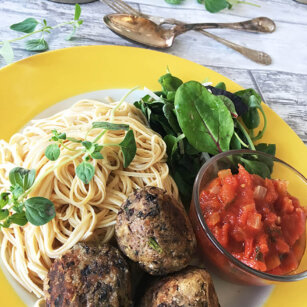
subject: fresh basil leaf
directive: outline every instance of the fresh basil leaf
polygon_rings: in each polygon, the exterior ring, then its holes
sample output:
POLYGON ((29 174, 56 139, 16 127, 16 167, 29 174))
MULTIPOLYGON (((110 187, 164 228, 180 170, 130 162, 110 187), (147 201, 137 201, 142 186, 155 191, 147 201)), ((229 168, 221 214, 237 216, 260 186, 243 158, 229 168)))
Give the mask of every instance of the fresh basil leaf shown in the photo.
POLYGON ((24 211, 23 211, 19 213, 14 213, 14 214, 10 216, 10 219, 11 223, 14 223, 20 226, 23 226, 27 224, 28 220, 24 211))
POLYGON ((160 77, 159 80, 158 80, 162 87, 163 92, 167 98, 168 100, 172 101, 174 100, 176 91, 183 82, 178 78, 173 76, 169 73, 160 77))
POLYGON ((54 161, 55 161, 59 158, 60 154, 60 149, 58 145, 56 144, 52 144, 48 145, 45 151, 45 155, 49 160, 54 161))
POLYGON ((28 190, 33 184, 35 180, 35 170, 28 170, 21 167, 16 167, 12 169, 9 174, 9 179, 13 187, 19 187, 24 191, 28 190))
POLYGON ((224 82, 219 82, 216 86, 215 84, 215 88, 224 90, 225 92, 226 90, 226 86, 224 82))
POLYGON ((72 142, 77 143, 82 143, 82 140, 77 139, 72 137, 67 137, 66 139, 72 142))
POLYGON ((203 152, 207 152, 211 154, 229 150, 229 146, 234 130, 234 124, 230 112, 220 98, 210 93, 201 83, 194 81, 189 81, 178 88, 175 98, 175 108, 179 124, 189 143, 196 149, 203 152))
POLYGON ((7 64, 9 64, 13 62, 14 57, 14 53, 12 48, 9 42, 7 41, 3 41, 3 45, 1 49, 0 50, 0 54, 4 59, 7 64))
POLYGON ((236 111, 235 107, 232 101, 232 100, 225 96, 221 95, 217 96, 223 101, 226 107, 227 107, 231 114, 233 118, 237 118, 238 116, 237 112, 236 111))
POLYGON ((87 141, 83 141, 82 144, 86 149, 86 151, 90 154, 92 154, 95 150, 95 144, 91 143, 93 142, 87 141))
POLYGON ((129 125, 123 124, 118 124, 107 122, 93 122, 92 124, 92 128, 99 128, 109 130, 121 130, 128 131, 129 129, 129 125))
POLYGON ((42 39, 34 39, 26 41, 26 50, 31 51, 44 51, 49 49, 48 43, 44 39, 40 38, 42 39))
POLYGON ((215 13, 220 11, 228 7, 228 2, 225 0, 205 0, 205 6, 208 11, 212 13, 215 13))
POLYGON ((136 154, 136 149, 137 151, 133 130, 129 130, 126 134, 125 138, 124 139, 119 145, 121 148, 123 155, 124 163, 123 161, 124 168, 128 167, 134 158, 136 154))
POLYGON ((1 209, 0 212, 0 220, 2 220, 9 216, 9 211, 6 209, 1 209))
POLYGON ((47 223, 54 218, 56 214, 54 205, 49 199, 42 197, 33 197, 28 199, 24 202, 24 203, 26 211, 25 210, 25 215, 28 221, 32 224, 36 226, 40 226, 45 224, 47 223))
POLYGON ((102 154, 99 152, 93 152, 91 155, 92 158, 95 159, 103 159, 104 158, 102 154))
POLYGON ((65 140, 66 140, 66 133, 62 133, 58 135, 58 139, 65 140))
POLYGON ((39 23, 36 19, 32 18, 28 18, 23 21, 19 23, 14 24, 10 26, 10 29, 16 31, 26 33, 30 33, 34 31, 36 27, 39 23))
POLYGON ((78 177, 83 183, 88 184, 91 180, 93 177, 95 173, 95 169, 93 165, 87 162, 84 161, 78 165, 76 169, 76 173, 78 177))
POLYGON ((0 194, 0 209, 1 209, 7 205, 9 201, 9 197, 10 193, 4 192, 0 194))

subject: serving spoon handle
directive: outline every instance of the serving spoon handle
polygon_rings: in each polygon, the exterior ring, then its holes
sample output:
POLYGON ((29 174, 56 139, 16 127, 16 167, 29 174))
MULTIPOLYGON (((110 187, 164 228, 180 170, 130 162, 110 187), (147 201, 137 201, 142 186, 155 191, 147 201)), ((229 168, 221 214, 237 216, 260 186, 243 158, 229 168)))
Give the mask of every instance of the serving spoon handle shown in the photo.
POLYGON ((236 51, 240 53, 244 56, 255 62, 266 65, 270 65, 272 63, 272 59, 271 58, 267 53, 260 51, 244 47, 217 36, 213 34, 203 30, 198 30, 198 32, 219 42, 236 51))
POLYGON ((224 28, 236 30, 240 30, 249 32, 264 33, 271 33, 275 31, 276 27, 274 21, 266 17, 260 17, 241 22, 229 23, 204 23, 182 24, 178 24, 176 27, 176 32, 181 33, 192 30, 208 29, 219 28, 224 28))

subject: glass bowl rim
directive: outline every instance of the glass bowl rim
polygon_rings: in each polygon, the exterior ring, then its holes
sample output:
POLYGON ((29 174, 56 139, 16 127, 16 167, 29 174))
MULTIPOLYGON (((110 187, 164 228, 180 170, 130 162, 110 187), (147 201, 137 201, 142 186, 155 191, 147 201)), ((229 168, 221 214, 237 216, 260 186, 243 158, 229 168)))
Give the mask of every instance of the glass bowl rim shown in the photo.
POLYGON ((239 154, 256 154, 264 156, 273 159, 274 162, 278 162, 286 166, 296 173, 302 179, 307 183, 307 179, 302 174, 289 164, 278 158, 274 156, 260 151, 244 149, 238 150, 231 150, 217 154, 205 162, 203 166, 200 169, 195 179, 193 189, 193 194, 194 204, 196 212, 197 218, 203 230, 206 234, 213 245, 233 264, 239 267, 240 269, 263 279, 277 282, 281 282, 298 281, 307 278, 307 271, 298 274, 288 275, 278 275, 270 274, 256 270, 248 266, 233 256, 221 245, 212 233, 209 228, 204 218, 200 208, 199 198, 200 190, 200 184, 202 179, 205 172, 211 164, 222 158, 232 155, 239 154))

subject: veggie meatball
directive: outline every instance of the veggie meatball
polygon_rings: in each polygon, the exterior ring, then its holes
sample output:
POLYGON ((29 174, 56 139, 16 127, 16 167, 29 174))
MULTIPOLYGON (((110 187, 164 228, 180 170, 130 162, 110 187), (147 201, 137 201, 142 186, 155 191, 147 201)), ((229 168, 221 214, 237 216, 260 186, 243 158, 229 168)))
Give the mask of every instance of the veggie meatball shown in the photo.
POLYGON ((140 306, 145 307, 155 307, 159 306, 168 307, 204 307, 202 306, 211 307, 218 307, 219 305, 216 293, 210 276, 206 270, 197 268, 189 267, 183 271, 163 278, 151 286, 146 292, 141 302, 140 306))
POLYGON ((122 307, 131 306, 131 286, 129 272, 127 264, 119 251, 115 248, 106 244, 104 245, 99 245, 91 243, 78 243, 73 248, 57 259, 53 263, 44 284, 44 289, 46 300, 46 306, 53 306, 57 307, 66 306, 83 306, 92 307, 103 306, 122 307))
POLYGON ((195 250, 196 244, 196 240, 188 217, 182 205, 163 190, 156 187, 147 187, 134 191, 121 206, 118 214, 115 229, 116 236, 118 244, 123 253, 132 260, 138 262, 144 270, 153 275, 161 275, 180 270, 188 265, 195 250))

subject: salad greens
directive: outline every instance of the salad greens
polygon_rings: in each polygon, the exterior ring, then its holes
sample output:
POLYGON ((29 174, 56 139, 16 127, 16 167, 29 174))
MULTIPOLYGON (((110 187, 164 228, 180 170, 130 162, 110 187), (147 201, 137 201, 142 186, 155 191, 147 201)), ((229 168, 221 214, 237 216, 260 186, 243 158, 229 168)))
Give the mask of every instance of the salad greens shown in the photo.
POLYGON ((82 25, 83 21, 80 17, 81 15, 81 8, 79 4, 75 5, 74 19, 70 21, 64 22, 53 26, 49 26, 44 18, 41 23, 34 18, 28 18, 18 23, 11 25, 9 29, 19 32, 26 33, 22 36, 11 40, 0 41, 0 45, 3 47, 0 50, 0 57, 1 55, 7 64, 12 62, 14 58, 14 53, 10 43, 25 39, 35 34, 40 33, 40 38, 28 40, 25 42, 25 46, 26 50, 39 52, 44 51, 49 49, 48 44, 44 37, 46 33, 51 33, 52 30, 65 26, 72 26, 72 30, 66 39, 69 40, 75 35, 77 29, 82 25), (37 27, 41 27, 38 30, 37 27))
POLYGON ((42 197, 33 197, 27 198, 30 192, 47 176, 56 169, 82 155, 83 160, 76 168, 76 174, 84 184, 88 184, 92 179, 95 173, 95 166, 89 162, 92 160, 103 159, 101 152, 102 148, 106 146, 119 146, 122 152, 125 168, 129 166, 136 154, 136 145, 133 130, 129 129, 129 125, 106 122, 93 122, 92 126, 86 134, 93 129, 103 129, 101 133, 91 142, 85 138, 81 140, 73 138, 67 136, 65 132, 59 132, 56 130, 52 130, 52 136, 49 141, 53 142, 45 150, 45 155, 48 160, 55 161, 60 157, 61 149, 65 148, 73 153, 71 157, 56 164, 47 171, 36 178, 36 171, 25 169, 21 167, 16 167, 11 170, 9 174, 9 180, 11 185, 9 191, 0 194, 0 227, 8 228, 13 223, 23 226, 29 222, 36 226, 44 225, 54 218, 56 213, 54 205, 49 199, 42 197), (122 142, 115 144, 98 144, 98 142, 108 130, 122 130, 127 132, 122 142), (80 144, 80 148, 75 148, 69 147, 69 142, 80 144))
MULTIPOLYGON (((260 7, 259 5, 249 2, 237 0, 197 0, 197 2, 204 5, 207 11, 214 13, 218 12, 226 8, 231 9, 233 5, 238 4, 246 4, 251 5, 256 7, 260 7)), ((165 0, 167 3, 172 4, 180 4, 185 0, 165 0)))
MULTIPOLYGON (((216 87, 203 85, 196 81, 184 82, 168 72, 159 79, 161 86, 161 91, 150 93, 133 104, 140 109, 146 117, 151 128, 162 136, 167 146, 167 161, 171 174, 179 189, 183 203, 189 204, 191 197, 194 180, 202 164, 212 155, 232 149, 248 149, 261 151, 275 155, 276 145, 262 143, 255 146, 254 141, 261 139, 266 129, 266 116, 262 108, 260 95, 251 88, 234 93, 227 91, 224 83, 218 83, 216 87), (260 115, 263 116, 264 126, 259 131, 260 121, 260 115), (255 129, 259 130, 255 135, 255 129)), ((250 172, 264 177, 269 177, 273 166, 271 159, 250 155, 240 157, 239 162, 250 172)))

